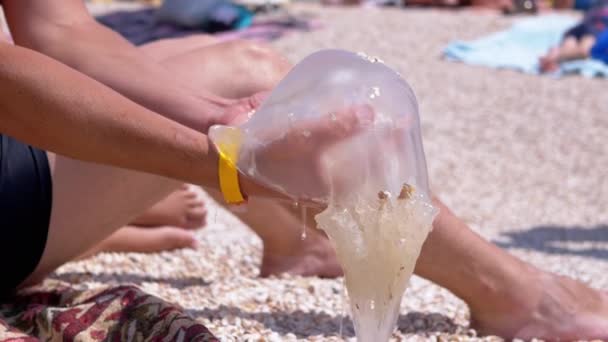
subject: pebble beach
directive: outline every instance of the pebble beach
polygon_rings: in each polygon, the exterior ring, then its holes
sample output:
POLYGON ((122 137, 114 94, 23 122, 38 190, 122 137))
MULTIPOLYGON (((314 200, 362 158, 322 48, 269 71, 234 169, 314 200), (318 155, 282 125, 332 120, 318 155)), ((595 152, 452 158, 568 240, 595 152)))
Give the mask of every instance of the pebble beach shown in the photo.
MULTIPOLYGON (((472 39, 507 27, 516 19, 486 12, 387 8, 326 8, 313 4, 293 4, 288 9, 292 14, 314 17, 322 26, 310 32, 295 32, 270 43, 295 63, 311 53, 323 48, 340 48, 378 57, 401 74, 411 85, 418 99, 431 187, 440 198, 482 236, 540 268, 573 277, 594 287, 608 289, 608 133, 608 100, 605 95, 606 80, 571 76, 560 79, 471 66, 442 60, 441 51, 450 41, 472 39)), ((237 218, 209 199, 208 227, 198 232, 199 246, 197 250, 181 250, 151 255, 139 254, 103 254, 63 266, 51 277, 86 287, 132 282, 146 291, 178 304, 224 341, 333 341, 354 340, 354 331, 347 314, 341 279, 285 276, 258 278, 262 246, 260 240, 237 218)), ((404 298, 397 328, 393 335, 395 341, 501 341, 496 336, 480 336, 469 326, 469 313, 465 304, 446 290, 414 276, 404 298)))

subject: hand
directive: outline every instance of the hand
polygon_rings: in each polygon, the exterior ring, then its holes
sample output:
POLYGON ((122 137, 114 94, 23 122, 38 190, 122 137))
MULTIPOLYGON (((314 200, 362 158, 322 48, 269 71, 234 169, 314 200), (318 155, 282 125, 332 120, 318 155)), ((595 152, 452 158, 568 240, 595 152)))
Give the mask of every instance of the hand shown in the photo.
MULTIPOLYGON (((271 127, 261 130, 256 130, 254 137, 246 136, 240 155, 238 166, 242 173, 241 184, 244 192, 251 196, 268 196, 283 199, 287 198, 308 205, 317 205, 324 204, 328 198, 332 189, 332 184, 335 180, 335 175, 328 174, 328 170, 323 162, 323 156, 331 147, 356 135, 366 127, 372 124, 374 115, 370 107, 366 106, 359 106, 346 109, 333 115, 326 115, 320 118, 299 123, 285 131, 283 127, 277 128, 271 127)), ((216 134, 221 134, 221 129, 230 129, 223 127, 217 127, 216 134)), ((209 132, 212 137, 215 132, 209 132)))
POLYGON ((231 126, 239 126, 246 122, 262 103, 270 92, 260 92, 249 97, 236 100, 231 100, 226 104, 224 106, 217 124, 231 126))

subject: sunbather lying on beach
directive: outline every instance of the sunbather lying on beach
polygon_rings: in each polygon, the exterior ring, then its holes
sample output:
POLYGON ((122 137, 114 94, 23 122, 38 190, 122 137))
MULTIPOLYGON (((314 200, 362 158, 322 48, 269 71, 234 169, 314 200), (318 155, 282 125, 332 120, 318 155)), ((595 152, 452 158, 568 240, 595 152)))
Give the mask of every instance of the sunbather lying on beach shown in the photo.
MULTIPOLYGON (((531 14, 536 13, 540 10, 544 10, 553 8, 558 9, 572 9, 574 5, 574 0, 558 0, 554 1, 546 0, 406 0, 400 2, 407 6, 437 7, 446 8, 457 8, 468 7, 481 10, 497 10, 507 14, 529 13, 531 14)), ((322 0, 323 3, 329 5, 359 5, 366 2, 365 0, 322 0)), ((394 0, 392 1, 377 1, 380 3, 398 3, 398 1, 394 0)), ((373 4, 375 1, 371 0, 373 4)), ((582 0, 577 2, 584 2, 582 0)))
POLYGON ((549 72, 557 70, 560 63, 572 60, 589 58, 590 57, 608 63, 608 1, 604 0, 598 0, 594 5, 586 14, 583 20, 578 24, 566 32, 562 41, 559 45, 549 50, 546 55, 540 58, 540 69, 544 72, 549 72))
MULTIPOLYGON (((62 264, 86 252, 186 182, 218 190, 218 157, 204 134, 212 123, 230 124, 259 105, 258 91, 272 88, 290 67, 286 60, 265 47, 243 42, 214 43, 205 36, 157 42, 138 49, 96 23, 79 0, 64 1, 60 4, 43 0, 3 0, 3 5, 17 46, 0 42, 0 136, 2 145, 0 183, 0 215, 4 229, 0 249, 0 258, 11 262, 5 263, 0 288, 3 294, 37 282, 62 264)), ((579 282, 540 271, 483 240, 436 199, 441 212, 424 247, 416 269, 417 273, 451 290, 470 305, 474 325, 483 332, 509 337, 540 337, 551 340, 608 338, 608 296, 579 282)), ((300 240, 301 224, 281 201, 284 196, 257 184, 245 175, 239 174, 238 181, 243 192, 250 196, 249 212, 242 216, 265 241, 265 273, 285 271, 335 276, 339 271, 328 241, 321 233, 311 229, 303 245, 300 240)), ((348 136, 362 123, 356 118, 367 113, 347 111, 334 122, 321 122, 311 129, 311 141, 332 142, 348 136)), ((286 143, 275 145, 286 155, 313 162, 318 154, 305 153, 310 149, 286 143)), ((320 178, 311 167, 309 181, 319 180, 319 188, 324 188, 320 178)))

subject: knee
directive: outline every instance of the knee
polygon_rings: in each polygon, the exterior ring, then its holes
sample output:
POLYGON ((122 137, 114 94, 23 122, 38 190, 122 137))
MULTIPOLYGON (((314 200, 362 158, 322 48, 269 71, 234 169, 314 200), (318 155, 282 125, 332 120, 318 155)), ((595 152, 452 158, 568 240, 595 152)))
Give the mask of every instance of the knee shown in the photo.
POLYGON ((292 67, 290 62, 282 55, 268 45, 254 42, 238 40, 231 42, 232 47, 237 55, 242 59, 247 66, 248 74, 258 82, 262 90, 272 89, 285 75, 292 67))
POLYGON ((234 46, 242 56, 245 56, 249 60, 257 63, 270 65, 276 70, 274 71, 285 73, 291 68, 291 65, 285 57, 277 51, 268 45, 263 43, 239 40, 233 42, 234 46))

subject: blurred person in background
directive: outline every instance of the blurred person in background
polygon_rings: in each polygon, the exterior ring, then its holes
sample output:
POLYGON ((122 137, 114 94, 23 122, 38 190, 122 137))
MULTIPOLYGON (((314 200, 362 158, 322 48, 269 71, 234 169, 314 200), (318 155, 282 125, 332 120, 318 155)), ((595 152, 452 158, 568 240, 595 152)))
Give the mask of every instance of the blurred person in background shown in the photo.
POLYGON ((559 45, 552 48, 544 56, 540 58, 540 67, 542 72, 549 72, 557 70, 562 62, 580 59, 592 58, 608 64, 608 0, 597 0, 586 13, 582 21, 567 31, 559 45))

